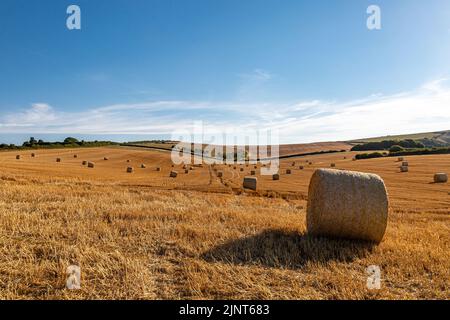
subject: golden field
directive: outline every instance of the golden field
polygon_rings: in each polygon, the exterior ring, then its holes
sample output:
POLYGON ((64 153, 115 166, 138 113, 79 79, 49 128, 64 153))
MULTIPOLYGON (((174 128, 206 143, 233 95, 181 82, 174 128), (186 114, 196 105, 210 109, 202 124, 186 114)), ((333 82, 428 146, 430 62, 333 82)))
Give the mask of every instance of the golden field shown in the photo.
POLYGON ((195 167, 186 174, 180 165, 172 168, 169 152, 116 147, 106 148, 34 151, 37 157, 31 158, 31 151, 0 152, 0 299, 345 299, 450 299, 450 183, 432 184, 434 172, 450 172, 450 155, 408 156, 410 173, 399 173, 397 158, 388 158, 352 161, 353 152, 345 152, 281 160, 280 181, 273 181, 271 176, 261 176, 257 168, 258 188, 256 192, 242 189, 242 179, 254 169, 253 165, 231 167, 223 165, 195 167), (316 168, 329 168, 332 162, 340 169, 377 173, 385 180, 390 200, 390 211, 388 228, 383 242, 377 246, 357 241, 314 238, 307 235, 305 224, 307 190, 310 177, 316 168), (74 264, 81 266, 81 290, 65 289, 66 267, 74 264), (366 267, 377 264, 381 268, 382 285, 380 290, 369 290, 366 286, 366 267), (80 165, 83 160, 95 162, 95 169, 80 165), (168 177, 171 170, 179 171, 177 179, 168 177), (135 168, 133 173, 125 173, 128 166, 135 168), (218 170, 223 172, 222 179, 217 176, 218 170), (292 169, 292 174, 286 174, 286 169, 292 169))

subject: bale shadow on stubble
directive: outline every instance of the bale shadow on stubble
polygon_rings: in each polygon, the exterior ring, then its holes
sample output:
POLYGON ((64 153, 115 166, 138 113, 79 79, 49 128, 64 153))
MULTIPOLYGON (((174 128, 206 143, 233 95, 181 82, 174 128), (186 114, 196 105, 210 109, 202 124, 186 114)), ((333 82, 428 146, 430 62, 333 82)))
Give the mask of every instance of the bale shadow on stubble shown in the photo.
POLYGON ((258 234, 251 236, 230 241, 204 252, 201 256, 206 262, 221 262, 230 263, 238 265, 258 265, 266 267, 270 267, 292 269, 301 269, 307 262, 321 263, 325 263, 333 261, 340 262, 351 262, 356 259, 365 257, 372 252, 375 245, 373 243, 364 241, 340 239, 334 239, 309 235, 296 232, 289 232, 281 230, 267 230, 258 234))

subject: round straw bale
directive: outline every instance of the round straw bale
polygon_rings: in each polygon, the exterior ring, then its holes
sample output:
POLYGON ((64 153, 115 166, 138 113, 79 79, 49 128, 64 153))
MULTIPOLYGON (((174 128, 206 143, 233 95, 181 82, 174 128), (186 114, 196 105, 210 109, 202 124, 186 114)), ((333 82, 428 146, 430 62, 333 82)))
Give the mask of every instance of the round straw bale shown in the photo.
POLYGON ((257 186, 257 178, 255 177, 244 177, 243 184, 243 188, 254 190, 256 190, 257 186))
POLYGON ((286 172, 286 174, 291 174, 291 170, 289 169, 287 169, 286 172))
POLYGON ((400 162, 404 161, 404 158, 402 157, 398 157, 398 161, 400 162))
POLYGON ((31 157, 35 157, 35 153, 31 153, 31 157))
POLYGON ((407 166, 405 167, 409 166, 409 163, 407 161, 403 161, 405 162, 402 162, 402 166, 407 166))
POLYGON ((146 165, 145 164, 141 164, 141 168, 144 169, 146 168, 146 165))
POLYGON ((95 166, 96 165, 92 162, 88 162, 87 166, 88 164, 88 168, 94 168, 95 166))
POLYGON ((331 163, 330 165, 331 167, 335 167, 336 166, 335 163, 331 163))
POLYGON ((104 157, 104 161, 106 161, 110 159, 108 157, 104 157))
POLYGON ((125 162, 130 163, 130 160, 129 159, 125 162))
POLYGON ((188 174, 189 172, 189 170, 187 169, 185 169, 185 174, 188 174))
POLYGON ((310 162, 309 161, 309 165, 312 165, 314 163, 310 162))
POLYGON ((243 172, 244 170, 244 168, 240 168, 240 171, 243 172))
POLYGON ((307 229, 309 234, 373 241, 379 243, 383 238, 387 225, 389 200, 383 180, 377 175, 373 174, 330 169, 319 169, 314 172, 309 185, 307 209, 307 229))
POLYGON ((72 157, 77 158, 78 157, 77 154, 73 154, 75 155, 72 157))
POLYGON ((295 166, 296 163, 294 162, 292 162, 292 166, 295 166))
POLYGON ((279 174, 273 174, 272 179, 275 180, 279 180, 280 178, 279 174))
POLYGON ((87 161, 82 161, 82 165, 87 165, 87 161))
POLYGON ((299 169, 302 170, 304 169, 304 166, 299 166, 299 169))
POLYGON ((400 172, 408 172, 409 171, 409 167, 407 166, 401 166, 400 168, 400 172))
POLYGON ((61 162, 61 158, 57 158, 56 161, 57 162, 61 162))
POLYGON ((127 173, 132 173, 134 171, 133 167, 127 167, 127 173))
POLYGON ((446 173, 436 173, 434 176, 434 182, 437 183, 446 183, 448 181, 448 177, 446 173))
POLYGON ((19 160, 21 159, 21 156, 20 155, 16 155, 16 159, 19 160))
POLYGON ((251 170, 251 172, 250 172, 252 176, 256 175, 256 171, 255 170, 251 170))
POLYGON ((171 179, 172 178, 176 178, 178 174, 177 171, 171 171, 170 174, 171 179))

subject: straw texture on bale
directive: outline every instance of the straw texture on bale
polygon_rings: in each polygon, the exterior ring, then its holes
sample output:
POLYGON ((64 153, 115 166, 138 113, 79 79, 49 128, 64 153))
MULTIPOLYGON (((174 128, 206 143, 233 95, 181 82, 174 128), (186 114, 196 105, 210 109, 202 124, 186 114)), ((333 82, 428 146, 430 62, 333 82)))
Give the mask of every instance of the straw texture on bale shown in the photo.
POLYGON ((132 173, 134 171, 133 168, 134 167, 127 167, 127 173, 132 173))
POLYGON ((244 177, 243 183, 243 187, 247 189, 256 190, 257 186, 257 178, 255 177, 244 177))
POLYGON ((446 173, 436 173, 434 176, 434 182, 437 183, 446 183, 448 181, 448 177, 446 173))
POLYGON ((177 177, 178 173, 175 171, 171 171, 170 173, 170 177, 175 178, 177 177))
POLYGON ((400 169, 401 172, 408 172, 409 171, 409 167, 407 166, 401 166, 400 169))
POLYGON ((389 201, 384 182, 378 175, 365 173, 331 169, 319 169, 314 172, 309 185, 307 209, 307 229, 309 234, 343 238, 367 240, 379 243, 383 238, 387 226, 389 201))
POLYGON ((275 180, 279 180, 280 178, 279 174, 273 174, 272 179, 275 180))
POLYGON ((95 166, 95 164, 91 162, 88 162, 88 168, 94 168, 95 166))

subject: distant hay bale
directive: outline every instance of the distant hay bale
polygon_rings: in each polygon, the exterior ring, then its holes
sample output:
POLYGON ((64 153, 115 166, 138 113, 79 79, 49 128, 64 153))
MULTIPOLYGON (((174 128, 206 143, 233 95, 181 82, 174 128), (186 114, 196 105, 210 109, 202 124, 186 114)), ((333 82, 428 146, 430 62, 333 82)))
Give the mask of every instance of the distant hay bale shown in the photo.
POLYGON ((20 155, 16 155, 16 159, 19 160, 21 159, 21 156, 20 155))
POLYGON ((194 167, 192 166, 188 169, 190 170, 194 170, 194 167))
POLYGON ((273 174, 272 177, 273 180, 279 180, 280 178, 279 174, 273 174))
POLYGON ((313 163, 314 162, 309 162, 309 165, 312 165, 313 163))
POLYGON ((187 169, 185 169, 185 174, 188 174, 189 172, 189 170, 187 169))
POLYGON ((295 166, 296 164, 296 162, 292 162, 292 166, 295 166))
POLYGON ((141 168, 144 169, 146 168, 146 165, 145 164, 141 164, 141 168))
POLYGON ((335 163, 331 163, 330 165, 331 167, 335 167, 336 166, 335 163))
POLYGON ((250 172, 252 176, 256 175, 256 171, 255 170, 251 170, 251 172, 250 172))
POLYGON ((257 169, 259 167, 256 165, 255 164, 254 169, 257 169))
POLYGON ((82 161, 82 165, 87 165, 87 161, 82 161))
POLYGON ((400 162, 404 161, 404 158, 402 157, 398 157, 398 161, 400 162))
POLYGON ((409 171, 409 167, 407 166, 401 166, 400 169, 401 172, 408 172, 409 171))
POLYGON ((156 169, 157 172, 160 172, 161 170, 160 166, 159 168, 158 166, 156 169))
POLYGON ((347 159, 346 155, 345 157, 344 155, 343 159, 347 159))
POLYGON ((88 164, 88 168, 94 168, 95 166, 96 165, 92 162, 88 162, 87 166, 88 164))
POLYGON ((177 171, 171 171, 170 174, 171 179, 172 178, 176 178, 178 174, 177 171))
POLYGON ((233 169, 236 170, 236 166, 234 166, 233 169))
POLYGON ((436 173, 434 176, 434 182, 437 183, 446 183, 448 181, 448 177, 446 173, 436 173))
POLYGON ((378 243, 382 240, 387 226, 389 201, 384 181, 377 175, 373 174, 330 169, 319 169, 314 172, 309 185, 307 209, 307 229, 309 234, 343 238, 367 240, 378 243))
POLYGON ((78 157, 77 154, 73 154, 75 155, 72 157, 77 158, 78 157))
POLYGON ((134 170, 133 167, 127 167, 127 168, 126 172, 129 173, 133 173, 134 170))
POLYGON ((106 161, 110 159, 107 157, 102 158, 105 160, 103 161, 106 161))
POLYGON ((129 159, 125 162, 130 163, 130 160, 129 159))
POLYGON ((402 166, 407 166, 405 167, 409 166, 409 163, 407 161, 403 161, 405 162, 402 162, 402 166))
POLYGON ((255 177, 244 177, 243 184, 243 188, 254 190, 256 190, 257 186, 257 178, 255 177))
POLYGON ((57 158, 56 161, 57 162, 61 162, 61 158, 57 158))
POLYGON ((244 170, 244 168, 240 168, 240 171, 243 172, 244 170))
POLYGON ((304 169, 304 166, 299 166, 299 169, 302 170, 304 169))
POLYGON ((287 169, 286 172, 286 174, 291 174, 291 170, 289 169, 287 169))
POLYGON ((217 172, 217 176, 220 178, 221 177, 223 177, 223 173, 224 172, 221 171, 217 172))
POLYGON ((35 153, 31 153, 31 157, 35 158, 33 157, 35 157, 35 153))

